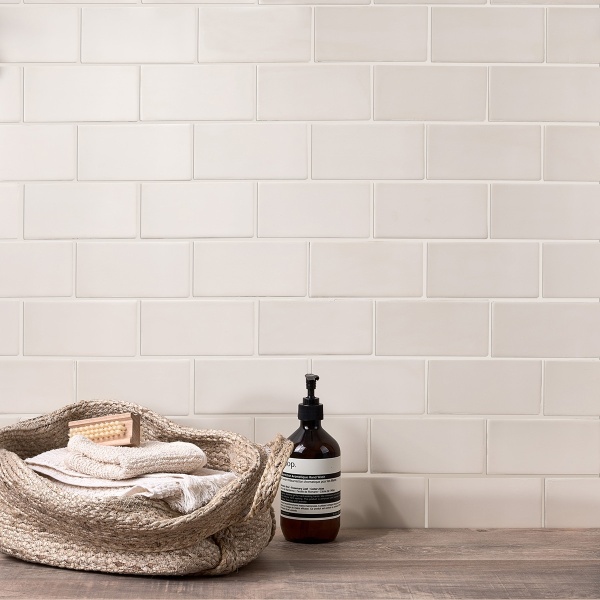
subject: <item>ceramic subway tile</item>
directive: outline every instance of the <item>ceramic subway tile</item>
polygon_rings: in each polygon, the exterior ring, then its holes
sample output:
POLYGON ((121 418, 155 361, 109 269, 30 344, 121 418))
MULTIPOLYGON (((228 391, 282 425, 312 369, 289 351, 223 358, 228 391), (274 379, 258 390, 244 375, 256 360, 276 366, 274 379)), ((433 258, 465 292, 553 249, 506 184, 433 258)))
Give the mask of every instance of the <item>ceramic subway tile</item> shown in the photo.
POLYGON ((84 301, 74 302, 66 301, 26 301, 24 308, 24 355, 29 356, 134 356, 136 347, 137 313, 136 301, 84 301))
POLYGON ((454 528, 538 528, 542 526, 542 506, 543 484, 542 479, 524 478, 430 478, 429 483, 429 527, 454 528))
POLYGON ((2 25, 2 34, 0 38, 0 55, 2 62, 60 62, 75 63, 78 58, 79 41, 78 26, 78 8, 69 6, 16 6, 14 7, 0 7, 0 21, 2 25))
POLYGON ((579 302, 569 303, 515 303, 495 302, 493 306, 492 331, 492 355, 496 357, 516 357, 583 358, 600 356, 600 304, 579 302))
POLYGON ((15 239, 20 236, 22 228, 21 209, 22 211, 22 186, 15 184, 0 184, 0 239, 15 239))
POLYGON ((190 247, 188 243, 182 242, 163 243, 159 242, 85 242, 77 244, 77 297, 188 297, 191 288, 189 275, 190 247))
POLYGON ((535 420, 531 419, 515 420, 497 420, 493 419, 488 422, 488 474, 593 474, 598 475, 600 471, 600 424, 599 420, 535 420))
POLYGON ((598 33, 600 26, 600 12, 595 8, 560 7, 547 9, 547 62, 552 63, 600 63, 600 37, 598 33))
POLYGON ((600 297, 600 244, 596 243, 576 244, 565 244, 545 243, 543 247, 543 297, 551 297, 596 298, 600 297))
POLYGON ((600 361, 595 360, 591 361, 546 361, 544 371, 544 414, 549 415, 556 415, 569 416, 584 415, 595 416, 600 415, 600 396, 597 392, 600 388, 600 361))
POLYGON ((304 376, 309 370, 308 359, 227 359, 223 360, 205 359, 197 359, 195 365, 195 412, 203 414, 285 413, 294 408, 301 400, 304 376))
POLYGON ((161 183, 143 184, 141 190, 141 237, 146 238, 201 238, 224 237, 251 237, 253 233, 254 187, 251 182, 196 182, 192 183, 161 183))
POLYGON ((544 8, 486 7, 432 7, 432 62, 544 62, 544 8))
POLYGON ((77 399, 86 400, 101 398, 113 398, 142 405, 165 415, 187 415, 189 411, 190 395, 190 378, 191 362, 186 360, 142 360, 117 361, 113 360, 79 360, 77 367, 77 399))
POLYGON ((428 16, 426 7, 319 7, 315 8, 315 58, 316 62, 331 61, 425 61, 427 57, 427 38, 428 16))
POLYGON ((43 413, 60 408, 65 405, 75 401, 75 362, 68 360, 42 360, 28 359, 26 360, 0 360, 0 396, 10 398, 11 404, 4 406, 2 412, 12 412, 16 406, 21 413, 43 413))
POLYGON ((600 182, 600 128, 596 126, 577 127, 559 126, 547 126, 545 134, 544 163, 544 179, 551 181, 567 181, 600 182))
POLYGON ((321 65, 299 66, 259 65, 257 73, 257 84, 258 120, 368 120, 371 115, 371 79, 369 66, 321 65))
POLYGON ((439 183, 382 183, 375 183, 374 226, 374 234, 376 238, 487 238, 487 211, 488 197, 487 186, 483 184, 439 183))
POLYGON ((255 112, 255 68, 250 65, 154 65, 141 67, 141 119, 146 121, 154 120, 252 120, 255 112))
POLYGON ((439 414, 539 414, 541 405, 542 373, 542 361, 487 360, 429 360, 428 377, 428 408, 430 413, 439 414))
POLYGON ((23 101, 22 86, 22 71, 20 67, 10 66, 2 66, 0 69, 0 94, 3 100, 0 106, 0 122, 16 122, 20 121, 23 113, 22 105, 23 101))
POLYGON ((0 331, 2 331, 0 338, 0 356, 15 356, 19 354, 20 346, 21 320, 20 311, 20 302, 13 300, 0 300, 0 331))
POLYGON ((598 185, 586 184, 538 184, 534 185, 516 184, 493 184, 491 191, 491 238, 579 240, 600 239, 600 189, 598 185))
POLYGON ((579 479, 575 478, 562 479, 548 478, 546 482, 545 505, 545 526, 551 528, 583 528, 600 527, 600 520, 597 508, 600 497, 600 479, 596 478, 579 479))
POLYGON ((192 179, 192 127, 186 124, 136 125, 108 125, 97 125, 79 126, 78 148, 79 180, 183 180, 192 179))
POLYGON ((424 175, 423 141, 423 125, 407 124, 317 124, 312 126, 312 176, 316 179, 422 179, 424 175))
POLYGON ((194 243, 194 281, 193 292, 195 296, 305 296, 307 287, 307 247, 305 242, 263 242, 259 241, 237 242, 232 241, 220 242, 207 242, 194 243))
POLYGON ((485 454, 485 434, 484 421, 477 419, 425 419, 373 418, 371 429, 371 467, 373 472, 398 473, 469 473, 480 474, 484 472, 485 454))
POLYGON ((29 239, 107 238, 134 238, 136 234, 136 206, 137 186, 132 183, 77 183, 26 184, 25 189, 24 214, 24 238, 29 239))
POLYGON ((365 238, 369 236, 370 206, 370 184, 365 182, 351 183, 316 182, 296 183, 260 182, 258 186, 258 237, 324 237, 343 238, 348 237, 365 238))
POLYGON ((344 476, 342 480, 342 504, 341 522, 342 528, 421 528, 425 526, 425 508, 426 480, 421 477, 368 476, 344 476))
POLYGON ((194 7, 181 6, 159 6, 113 7, 99 6, 82 8, 81 37, 81 60, 85 63, 190 63, 196 60, 196 12, 194 7))
POLYGON ((374 66, 374 115, 376 120, 426 121, 431 120, 454 121, 484 121, 486 114, 487 90, 487 73, 485 67, 440 66, 386 66, 374 66))
POLYGON ((288 354, 370 354, 372 350, 373 321, 372 316, 373 306, 370 300, 311 300, 265 301, 260 301, 259 332, 259 353, 267 355, 288 354))
POLYGON ((70 242, 14 242, 0 245, 0 297, 35 297, 70 296, 72 292, 73 264, 73 248, 70 242))
POLYGON ((421 360, 354 358, 341 359, 329 358, 316 358, 312 360, 313 371, 321 375, 318 386, 319 394, 327 401, 327 414, 422 414, 425 409, 425 362, 421 360))
POLYGON ((311 55, 311 7, 264 7, 202 7, 199 11, 199 58, 201 62, 309 62, 311 55))
POLYGON ((594 67, 550 67, 546 66, 534 67, 490 67, 490 121, 600 121, 600 70, 594 67))
POLYGON ((74 125, 66 124, 43 124, 29 125, 15 124, 13 125, 0 125, 0 138, 3 142, 0 146, 0 180, 73 180, 76 176, 76 129, 74 125))
POLYGON ((398 301, 386 300, 376 302, 376 355, 387 355, 423 356, 432 355, 465 356, 486 356, 488 351, 488 302, 398 301))
POLYGON ((67 121, 137 121, 139 112, 139 68, 134 66, 38 66, 25 67, 24 84, 24 120, 30 122, 67 121))
POLYGON ((311 242, 310 295, 314 297, 374 297, 421 296, 423 283, 423 249, 420 243, 388 242, 311 242), (378 265, 375 270, 372 265, 378 265))
POLYGON ((202 179, 306 179, 308 172, 307 146, 308 130, 306 125, 285 123, 255 123, 251 124, 219 123, 194 125, 194 178, 202 179))
POLYGON ((477 180, 496 179, 523 180, 539 180, 541 176, 541 131, 538 125, 450 125, 438 124, 428 126, 427 176, 431 179, 473 179, 477 180))
POLYGON ((141 302, 141 354, 146 356, 163 355, 252 355, 254 340, 254 302, 250 301, 192 301, 147 301, 141 302))
POLYGON ((428 243, 427 296, 434 297, 483 298, 488 297, 537 297, 539 284, 539 249, 537 244, 529 243, 498 243, 494 242, 468 243, 440 243, 428 243))

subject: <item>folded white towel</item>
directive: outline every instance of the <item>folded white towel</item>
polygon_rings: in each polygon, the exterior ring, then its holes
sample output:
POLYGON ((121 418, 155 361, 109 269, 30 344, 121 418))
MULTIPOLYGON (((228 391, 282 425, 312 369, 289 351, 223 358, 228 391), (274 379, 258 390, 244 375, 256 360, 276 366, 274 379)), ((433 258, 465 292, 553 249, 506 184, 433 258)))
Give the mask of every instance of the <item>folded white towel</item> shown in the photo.
POLYGON ((155 499, 162 499, 175 511, 186 514, 206 505, 220 489, 236 478, 234 473, 203 468, 197 469, 190 474, 154 473, 126 480, 113 480, 86 475, 73 470, 67 466, 66 460, 70 453, 66 447, 42 453, 25 461, 37 472, 52 478, 67 491, 94 498, 134 496, 142 496, 155 499))
POLYGON ((94 442, 83 436, 77 435, 69 439, 68 446, 69 452, 65 459, 65 465, 75 471, 98 478, 116 480, 128 479, 150 473, 190 473, 205 466, 207 462, 206 454, 196 445, 186 442, 172 442, 150 441, 143 442, 139 447, 107 446, 94 442))

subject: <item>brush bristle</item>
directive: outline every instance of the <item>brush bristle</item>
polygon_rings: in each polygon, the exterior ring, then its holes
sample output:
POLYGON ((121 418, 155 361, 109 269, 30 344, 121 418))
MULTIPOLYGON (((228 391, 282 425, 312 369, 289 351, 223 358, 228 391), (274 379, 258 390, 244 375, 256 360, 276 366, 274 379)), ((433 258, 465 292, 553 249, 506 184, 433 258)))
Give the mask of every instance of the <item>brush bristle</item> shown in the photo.
POLYGON ((71 428, 69 432, 69 437, 72 437, 76 435, 81 435, 93 441, 98 442, 122 438, 126 435, 127 429, 126 425, 123 422, 115 421, 93 424, 71 428))

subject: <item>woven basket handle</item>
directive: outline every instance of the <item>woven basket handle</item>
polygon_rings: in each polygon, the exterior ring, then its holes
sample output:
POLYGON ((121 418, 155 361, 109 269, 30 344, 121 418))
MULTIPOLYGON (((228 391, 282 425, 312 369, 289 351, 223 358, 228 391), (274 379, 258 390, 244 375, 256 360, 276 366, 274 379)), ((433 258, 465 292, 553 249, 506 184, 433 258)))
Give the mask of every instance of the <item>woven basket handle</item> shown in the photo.
POLYGON ((276 438, 264 446, 268 456, 262 476, 256 491, 253 503, 251 508, 245 519, 248 520, 252 518, 257 514, 267 510, 272 504, 278 489, 282 472, 294 447, 293 443, 285 438, 279 433, 276 438))

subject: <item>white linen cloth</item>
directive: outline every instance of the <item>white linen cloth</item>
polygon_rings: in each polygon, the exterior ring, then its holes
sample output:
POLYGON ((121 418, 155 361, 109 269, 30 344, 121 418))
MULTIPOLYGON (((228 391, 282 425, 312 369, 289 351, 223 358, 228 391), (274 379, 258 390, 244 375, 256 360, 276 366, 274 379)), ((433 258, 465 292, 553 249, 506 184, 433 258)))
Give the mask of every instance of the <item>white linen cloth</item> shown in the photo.
POLYGON ((92 498, 139 496, 163 500, 175 511, 187 514, 207 504, 220 489, 237 477, 234 473, 214 470, 202 467, 188 474, 172 473, 151 473, 135 478, 116 480, 95 477, 78 472, 68 467, 66 463, 70 450, 66 448, 59 448, 42 453, 25 461, 35 471, 51 478, 59 485, 64 486, 65 490, 92 498))
POLYGON ((206 454, 196 445, 188 442, 180 442, 144 441, 138 447, 116 446, 109 446, 96 443, 81 435, 75 435, 69 441, 67 447, 69 452, 65 459, 65 465, 75 471, 98 478, 116 480, 127 479, 151 473, 190 473, 205 466, 207 462, 206 454))

